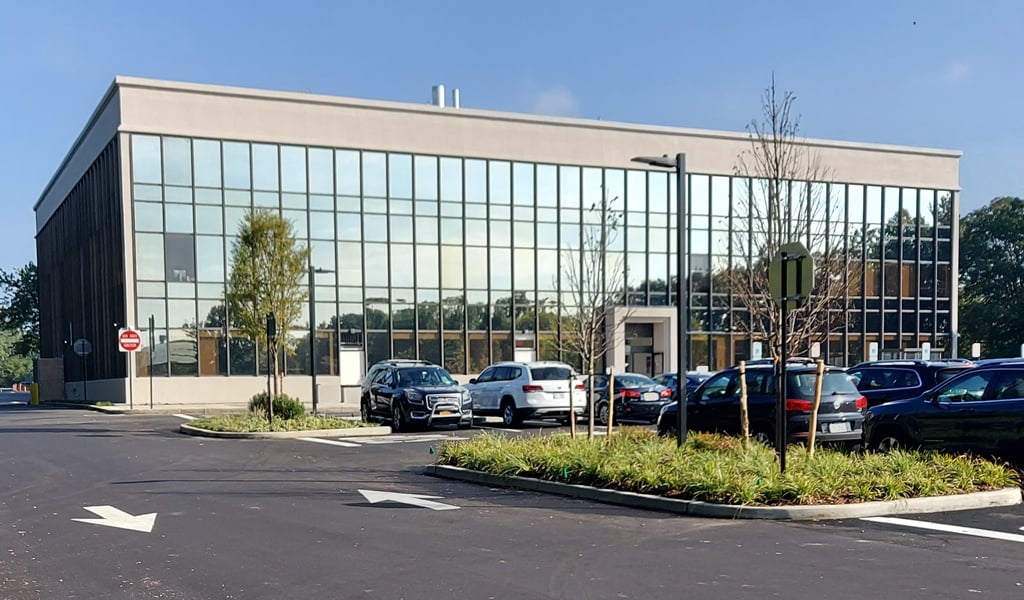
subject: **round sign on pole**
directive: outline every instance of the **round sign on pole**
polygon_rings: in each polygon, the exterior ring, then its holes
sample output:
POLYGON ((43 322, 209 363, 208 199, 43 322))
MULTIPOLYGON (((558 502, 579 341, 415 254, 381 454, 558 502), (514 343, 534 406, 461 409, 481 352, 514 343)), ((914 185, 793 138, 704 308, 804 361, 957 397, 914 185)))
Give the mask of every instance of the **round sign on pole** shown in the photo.
POLYGON ((119 351, 124 352, 135 352, 141 349, 142 345, 142 339, 139 331, 132 329, 119 329, 118 341, 119 351))
POLYGON ((84 357, 91 353, 92 347, 91 343, 88 339, 82 338, 76 339, 73 345, 73 349, 76 355, 84 357))

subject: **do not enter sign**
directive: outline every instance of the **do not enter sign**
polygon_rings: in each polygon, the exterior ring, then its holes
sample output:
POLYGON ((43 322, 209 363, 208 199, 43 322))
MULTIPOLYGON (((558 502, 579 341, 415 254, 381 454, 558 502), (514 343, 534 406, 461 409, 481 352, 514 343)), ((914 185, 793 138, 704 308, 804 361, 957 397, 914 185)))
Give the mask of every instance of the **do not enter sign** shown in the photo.
POLYGON ((142 343, 142 339, 139 331, 132 329, 119 329, 118 344, 120 352, 135 352, 141 349, 142 343))

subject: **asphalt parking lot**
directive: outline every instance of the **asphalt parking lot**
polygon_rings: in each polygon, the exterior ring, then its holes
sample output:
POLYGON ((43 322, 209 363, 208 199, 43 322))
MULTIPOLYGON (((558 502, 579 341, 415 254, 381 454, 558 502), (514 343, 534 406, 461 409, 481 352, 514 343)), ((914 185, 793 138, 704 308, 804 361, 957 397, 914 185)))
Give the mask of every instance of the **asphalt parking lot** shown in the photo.
MULTIPOLYGON (((0 538, 6 551, 0 558, 0 597, 9 598, 760 598, 861 598, 882 593, 907 598, 961 598, 977 592, 994 597, 1021 597, 1021 539, 1024 511, 1018 508, 910 517, 914 520, 1007 533, 1005 539, 861 520, 804 523, 741 521, 685 517, 439 479, 425 475, 423 467, 443 441, 478 434, 483 429, 423 431, 374 439, 341 437, 310 440, 214 440, 177 434, 180 417, 105 414, 12 406, 0 410, 0 474, 7 484, 0 497, 0 538)), ((560 434, 559 428, 526 423, 515 435, 560 434)))

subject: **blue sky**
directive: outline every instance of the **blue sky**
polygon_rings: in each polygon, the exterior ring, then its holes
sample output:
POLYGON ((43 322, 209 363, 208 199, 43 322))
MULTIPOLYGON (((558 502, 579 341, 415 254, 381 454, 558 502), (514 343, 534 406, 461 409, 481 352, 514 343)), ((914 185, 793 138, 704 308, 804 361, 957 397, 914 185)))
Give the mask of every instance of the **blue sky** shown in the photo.
POLYGON ((432 84, 460 87, 465 107, 563 115, 629 122, 740 131, 759 114, 759 96, 774 71, 779 88, 796 92, 803 136, 963 150, 961 165, 962 213, 979 208, 998 195, 1024 195, 1024 123, 1019 108, 1024 89, 1019 38, 1024 19, 1024 1, 905 0, 900 2, 744 1, 691 2, 521 0, 516 2, 462 1, 215 1, 136 2, 39 0, 6 4, 0 24, 0 62, 7 85, 0 97, 0 205, 6 217, 6 235, 0 236, 0 268, 9 269, 35 259, 33 205, 116 74, 413 102, 428 102, 432 84))

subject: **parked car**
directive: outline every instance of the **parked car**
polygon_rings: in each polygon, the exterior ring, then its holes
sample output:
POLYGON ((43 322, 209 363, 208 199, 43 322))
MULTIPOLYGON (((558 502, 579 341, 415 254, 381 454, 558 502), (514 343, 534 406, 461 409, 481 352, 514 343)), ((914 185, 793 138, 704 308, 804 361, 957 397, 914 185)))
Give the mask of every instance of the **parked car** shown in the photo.
POLYGON ((472 427, 473 417, 472 399, 468 391, 457 383, 453 377, 442 367, 430 364, 411 364, 406 361, 386 361, 374 365, 365 379, 370 379, 367 389, 361 401, 361 416, 364 421, 383 420, 389 422, 394 431, 406 431, 417 425, 455 424, 460 428, 472 427))
POLYGON ((571 366, 562 362, 541 361, 537 362, 500 362, 488 367, 465 386, 472 396, 474 413, 478 415, 499 415, 504 426, 518 426, 526 419, 555 419, 564 424, 584 411, 585 397, 583 383, 575 379, 576 375, 571 366), (570 412, 570 378, 574 378, 572 403, 573 407, 570 412))
POLYGON ((372 382, 381 371, 387 367, 400 366, 430 366, 434 364, 427 361, 414 359, 386 359, 374 363, 369 369, 361 381, 361 389, 360 398, 366 398, 369 393, 372 382))
MULTIPOLYGON (((841 368, 828 365, 822 379, 822 389, 818 415, 816 441, 823 443, 859 443, 862 432, 863 414, 868 402, 841 368)), ((741 432, 740 409, 740 377, 738 368, 734 366, 713 375, 696 390, 687 403, 687 429, 737 434, 741 432)), ((746 381, 748 397, 748 420, 752 437, 766 443, 773 443, 775 438, 777 376, 772 361, 760 361, 746 365, 746 381)), ((785 403, 789 443, 806 441, 808 434, 816 381, 816 365, 810 361, 792 361, 787 364, 787 397, 785 403)), ((658 433, 664 435, 677 435, 678 401, 663 408, 658 419, 658 433)))
POLYGON ((847 370, 847 374, 855 378, 855 383, 863 395, 867 398, 869 407, 895 400, 917 397, 948 379, 974 367, 975 363, 962 359, 945 359, 941 360, 881 360, 862 362, 847 370))
POLYGON ((1005 362, 992 361, 961 372, 918 397, 890 402, 872 407, 866 413, 863 437, 866 448, 885 451, 896 447, 925 448, 956 452, 974 452, 1020 459, 1024 454, 1024 362, 1010 360, 1005 362))
MULTIPOLYGON (((691 395, 700 385, 711 376, 711 373, 693 372, 686 372, 686 390, 687 396, 691 395)), ((673 401, 676 399, 678 390, 678 374, 674 372, 660 374, 653 377, 654 381, 671 389, 673 401)))
MULTIPOLYGON (((614 375, 614 412, 610 415, 613 420, 637 420, 655 423, 662 408, 671 402, 673 394, 671 389, 642 374, 624 373, 614 375)), ((595 421, 603 426, 609 423, 609 390, 610 376, 603 375, 594 375, 595 421)))

